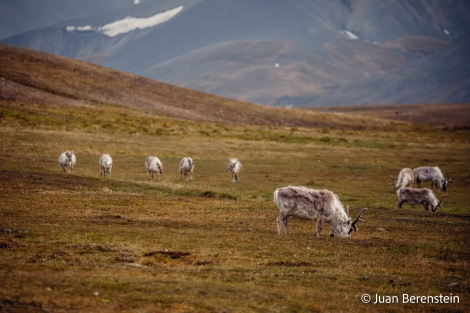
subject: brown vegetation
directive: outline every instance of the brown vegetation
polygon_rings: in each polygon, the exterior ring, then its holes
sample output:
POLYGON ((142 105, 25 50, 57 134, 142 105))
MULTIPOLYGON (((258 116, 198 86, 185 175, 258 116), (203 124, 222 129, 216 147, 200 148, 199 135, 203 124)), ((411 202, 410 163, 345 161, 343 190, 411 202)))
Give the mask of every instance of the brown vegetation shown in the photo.
POLYGON ((468 128, 421 125, 346 113, 338 114, 264 108, 153 82, 137 77, 82 63, 1 46, 0 55, 0 240, 0 311, 7 312, 346 312, 466 312, 470 306, 469 271, 470 136, 468 128), (316 239, 314 223, 291 218, 291 236, 276 235, 277 208, 272 199, 273 189, 290 184, 329 189, 337 193, 354 217, 363 206, 370 208, 362 217, 365 221, 351 239, 328 238, 326 231, 321 239, 316 239), (435 213, 425 212, 421 206, 395 208, 396 197, 388 177, 398 175, 400 168, 435 164, 454 180, 442 205, 435 213), (461 301, 453 304, 363 304, 360 296, 366 293, 383 296, 420 295, 426 296, 457 295, 461 301), (165 171, 160 182, 147 180, 144 162, 147 155, 156 155, 164 162, 165 171), (192 182, 179 181, 178 162, 184 154, 198 157, 192 182), (73 174, 62 173, 56 158, 67 149, 74 149, 78 158, 73 174), (239 157, 244 164, 239 183, 231 183, 231 175, 226 169, 227 157, 239 157), (114 159, 113 177, 99 177, 98 157, 108 152, 114 159))

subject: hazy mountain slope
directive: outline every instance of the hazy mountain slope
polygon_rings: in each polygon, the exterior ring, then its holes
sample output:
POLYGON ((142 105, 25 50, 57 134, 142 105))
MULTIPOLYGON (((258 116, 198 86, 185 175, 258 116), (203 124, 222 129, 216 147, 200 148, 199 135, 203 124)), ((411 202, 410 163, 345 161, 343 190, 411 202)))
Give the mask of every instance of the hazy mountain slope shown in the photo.
MULTIPOLYGON (((470 99, 469 91, 457 83, 452 86, 442 85, 431 74, 439 71, 441 76, 455 77, 457 68, 448 65, 442 51, 449 51, 470 28, 470 2, 461 1, 427 0, 406 1, 402 0, 375 1, 371 0, 334 1, 280 0, 267 1, 257 0, 168 0, 164 1, 143 1, 138 5, 131 4, 105 12, 100 11, 81 19, 75 19, 6 39, 6 43, 84 60, 141 75, 160 81, 241 100, 265 104, 284 105, 299 105, 375 103, 403 103, 443 101, 449 102, 470 99), (101 27, 128 16, 144 18, 178 7, 183 9, 168 21, 157 26, 132 31, 111 37, 97 31, 101 27), (417 65, 426 63, 430 74, 415 80, 410 73, 417 65), (389 96, 409 84, 412 79, 415 87, 398 97, 389 96), (424 97, 417 91, 428 87, 440 95, 424 97), (80 28, 90 27, 88 31, 75 31, 80 28)), ((470 63, 470 54, 462 54, 461 63, 470 63)))
POLYGON ((345 87, 333 89, 328 95, 321 95, 314 97, 303 97, 284 99, 278 99, 278 104, 294 103, 298 106, 321 105, 351 105, 373 103, 381 104, 392 103, 470 103, 470 65, 469 61, 470 49, 470 34, 456 41, 453 45, 448 45, 426 58, 418 59, 414 62, 410 62, 377 78, 368 79, 345 87))
POLYGON ((306 111, 301 109, 281 109, 252 104, 219 97, 213 95, 157 82, 149 79, 80 61, 74 60, 34 51, 0 44, 0 105, 8 107, 12 105, 64 105, 97 105, 106 104, 117 105, 162 116, 186 120, 223 123, 223 124, 304 126, 308 127, 349 128, 381 127, 390 123, 383 121, 364 124, 364 118, 345 115, 337 115, 306 111))

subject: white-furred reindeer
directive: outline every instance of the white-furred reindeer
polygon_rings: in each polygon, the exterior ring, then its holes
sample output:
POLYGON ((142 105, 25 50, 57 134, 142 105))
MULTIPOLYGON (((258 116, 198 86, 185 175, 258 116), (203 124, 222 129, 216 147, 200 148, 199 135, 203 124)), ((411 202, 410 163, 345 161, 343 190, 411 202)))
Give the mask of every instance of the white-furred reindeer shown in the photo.
POLYGON ((188 157, 183 157, 180 161, 179 166, 180 176, 180 180, 182 180, 184 174, 185 179, 188 180, 192 181, 193 179, 193 172, 195 164, 195 162, 198 158, 197 157, 193 159, 194 158, 188 157), (188 178, 188 174, 190 174, 189 178, 188 178))
POLYGON ((422 204, 426 212, 431 206, 432 212, 435 212, 442 202, 443 198, 447 196, 447 194, 442 196, 439 201, 434 194, 431 189, 425 188, 420 189, 416 188, 402 188, 396 191, 398 199, 396 206, 401 208, 402 204, 406 202, 407 203, 413 206, 422 204))
POLYGON ((238 174, 241 170, 242 168, 242 164, 239 159, 235 158, 230 158, 228 159, 227 170, 231 172, 232 176, 232 182, 237 182, 239 181, 238 174))
POLYGON ((392 183, 395 187, 395 191, 401 189, 401 188, 412 187, 412 183, 414 179, 414 174, 412 169, 408 168, 404 168, 400 171, 397 182, 395 184, 393 177, 392 178, 392 183))
POLYGON ((431 181, 431 190, 435 186, 445 191, 448 183, 452 181, 451 179, 447 180, 444 177, 441 171, 438 167, 423 166, 423 167, 414 168, 413 171, 416 181, 418 188, 420 188, 420 183, 422 182, 431 181))
POLYGON ((113 162, 113 161, 110 155, 108 154, 102 154, 100 158, 99 159, 100 172, 100 176, 106 176, 107 173, 109 177, 110 175, 111 177, 111 173, 113 162))
POLYGON ((286 234, 288 234, 288 217, 293 216, 305 219, 316 220, 316 234, 319 239, 323 222, 329 222, 332 230, 329 236, 334 237, 335 234, 342 238, 348 238, 353 230, 358 232, 357 222, 362 221, 361 216, 367 208, 362 209, 356 218, 352 222, 349 213, 349 207, 344 208, 337 195, 328 190, 316 190, 301 186, 289 186, 280 188, 274 190, 274 201, 279 208, 280 214, 277 218, 277 230, 279 235, 281 231, 282 226, 286 234))
POLYGON ((66 167, 67 168, 69 173, 73 173, 73 169, 76 163, 76 157, 74 153, 74 150, 67 150, 60 155, 58 159, 59 164, 64 172, 66 171, 66 167))
POLYGON ((145 166, 147 170, 147 175, 149 180, 153 180, 154 174, 155 173, 157 173, 158 179, 159 182, 160 180, 160 175, 163 174, 163 164, 158 157, 154 156, 148 156, 145 160, 145 166))

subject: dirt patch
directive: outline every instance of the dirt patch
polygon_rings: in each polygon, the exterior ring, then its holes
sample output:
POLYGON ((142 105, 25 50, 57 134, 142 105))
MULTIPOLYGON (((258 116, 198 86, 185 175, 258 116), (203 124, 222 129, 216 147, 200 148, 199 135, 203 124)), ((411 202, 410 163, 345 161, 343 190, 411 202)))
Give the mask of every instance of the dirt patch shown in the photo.
POLYGON ((263 265, 270 266, 274 266, 293 267, 308 267, 313 266, 313 264, 309 262, 303 261, 294 261, 296 262, 290 261, 280 261, 278 262, 272 262, 266 263, 263 265))
POLYGON ((163 250, 159 250, 161 251, 148 252, 143 255, 147 257, 152 256, 159 254, 167 256, 173 259, 179 259, 179 258, 191 255, 191 253, 190 252, 182 251, 175 251, 163 250))

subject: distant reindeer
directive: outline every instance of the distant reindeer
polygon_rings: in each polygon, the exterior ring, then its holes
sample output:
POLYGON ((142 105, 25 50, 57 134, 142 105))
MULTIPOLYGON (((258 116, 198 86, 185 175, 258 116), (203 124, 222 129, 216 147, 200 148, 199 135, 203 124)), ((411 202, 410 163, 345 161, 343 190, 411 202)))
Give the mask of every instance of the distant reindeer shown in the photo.
POLYGON ((180 161, 179 166, 180 176, 180 180, 182 180, 184 174, 185 179, 188 180, 192 181, 193 179, 193 172, 195 164, 195 162, 198 158, 197 157, 193 159, 194 158, 188 157, 183 157, 180 161), (190 175, 189 178, 188 178, 188 174, 190 175))
POLYGON ((406 187, 412 187, 412 183, 414 179, 414 175, 413 171, 409 168, 404 168, 400 171, 397 182, 395 184, 393 177, 391 177, 392 179, 392 183, 395 187, 395 191, 406 187))
POLYGON ((232 174, 232 182, 237 182, 239 181, 238 174, 241 170, 242 168, 242 164, 239 159, 235 158, 229 158, 227 166, 227 170, 229 170, 232 174))
POLYGON ((59 164, 64 172, 66 171, 66 167, 67 168, 69 173, 73 173, 73 169, 76 163, 76 157, 74 153, 74 150, 67 150, 60 155, 58 159, 59 164))
POLYGON ((109 177, 110 175, 111 177, 111 171, 113 163, 113 161, 110 155, 108 154, 102 154, 100 158, 99 159, 100 172, 100 176, 106 176, 107 173, 109 177))
POLYGON ((414 167, 413 172, 419 189, 421 182, 431 181, 431 190, 435 186, 445 191, 447 187, 448 183, 452 182, 452 179, 446 180, 443 175, 441 171, 437 166, 433 167, 427 166, 415 168, 414 167))
POLYGON ((158 157, 152 156, 148 156, 145 160, 145 166, 147 170, 147 175, 149 180, 153 180, 154 174, 155 173, 157 173, 158 177, 158 181, 160 181, 160 175, 163 174, 163 164, 158 157))
POLYGON ((431 206, 433 212, 435 212, 442 202, 443 198, 447 197, 447 194, 442 196, 440 200, 437 200, 437 198, 431 190, 427 188, 418 189, 416 188, 402 188, 397 190, 397 194, 398 200, 396 204, 397 207, 401 208, 402 204, 406 202, 407 203, 413 206, 418 205, 422 205, 427 212, 431 206))

